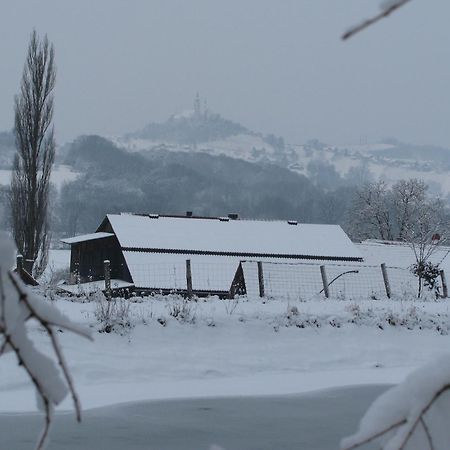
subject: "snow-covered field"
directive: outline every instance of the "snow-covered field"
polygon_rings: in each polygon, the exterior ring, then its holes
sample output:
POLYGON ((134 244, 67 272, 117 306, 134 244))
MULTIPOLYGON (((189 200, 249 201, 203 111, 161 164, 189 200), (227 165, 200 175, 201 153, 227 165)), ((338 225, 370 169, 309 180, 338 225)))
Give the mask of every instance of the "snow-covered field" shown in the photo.
MULTIPOLYGON (((48 287, 42 286, 36 289, 74 322, 91 328, 94 339, 92 343, 71 333, 60 331, 59 338, 70 367, 85 412, 83 425, 77 427, 72 414, 64 414, 73 408, 69 397, 58 407, 57 430, 51 448, 122 448, 126 441, 126 448, 208 449, 215 442, 227 449, 315 448, 322 450, 336 448, 341 438, 356 431, 358 419, 378 393, 393 384, 397 384, 418 367, 447 355, 450 342, 450 303, 445 299, 416 300, 413 296, 390 299, 347 299, 343 297, 327 299, 318 295, 306 301, 281 298, 240 297, 234 300, 221 300, 215 297, 190 301, 176 295, 168 296, 134 297, 130 300, 117 299, 112 302, 119 314, 106 320, 100 316, 107 302, 101 293, 76 298, 65 296, 48 287)), ((31 447, 42 418, 35 415, 35 394, 28 378, 11 353, 2 357, 0 367, 0 436, 13 423, 26 433, 8 433, 8 448, 19 450, 31 447)), ((35 345, 50 355, 51 350, 46 333, 36 323, 29 323, 30 333, 35 345)), ((68 267, 68 251, 55 249, 50 256, 52 271, 68 267)))
MULTIPOLYGON (((241 298, 237 302, 214 298, 189 303, 176 296, 140 298, 130 304, 129 327, 118 327, 110 333, 98 331, 105 327, 96 320, 97 301, 83 303, 59 296, 55 305, 74 321, 92 326, 96 340, 92 343, 68 333, 61 333, 60 338, 85 409, 134 401, 247 395, 254 396, 304 393, 325 388, 366 384, 396 384, 415 368, 447 352, 450 345, 450 313, 447 301, 431 302, 385 301, 377 300, 360 302, 318 299, 306 302, 241 298)), ((5 355, 0 365, 0 412, 35 411, 35 397, 28 379, 11 355, 5 355)), ((48 343, 42 330, 35 328, 31 330, 35 344, 46 349, 48 343)), ((60 409, 71 409, 70 401, 66 400, 60 409)))
MULTIPOLYGON (((76 172, 72 171, 70 167, 65 165, 56 165, 52 171, 51 178, 51 182, 55 185, 58 190, 61 188, 64 183, 67 183, 75 180, 80 174, 76 172)), ((11 181, 11 170, 0 169, 0 185, 9 185, 11 181)))

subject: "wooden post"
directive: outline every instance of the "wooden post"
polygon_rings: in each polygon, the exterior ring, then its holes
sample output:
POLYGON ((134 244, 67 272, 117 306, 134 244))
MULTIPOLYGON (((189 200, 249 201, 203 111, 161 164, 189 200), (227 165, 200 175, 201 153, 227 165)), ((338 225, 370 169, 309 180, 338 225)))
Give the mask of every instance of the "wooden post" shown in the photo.
POLYGON ((391 289, 388 276, 386 265, 387 264, 383 263, 381 265, 381 269, 384 283, 387 297, 390 298, 391 298, 391 289))
POLYGON ((111 298, 111 286, 110 267, 110 261, 108 260, 104 260, 104 272, 105 292, 106 296, 109 301, 111 298))
POLYGON ((23 256, 19 254, 18 256, 17 254, 16 261, 17 271, 20 275, 22 273, 23 267, 23 256))
POLYGON ((191 299, 193 295, 192 278, 191 264, 191 260, 189 259, 187 260, 186 261, 186 271, 187 291, 187 295, 189 299, 191 299))
POLYGON ((442 298, 448 298, 448 288, 444 271, 443 269, 440 270, 440 274, 442 285, 443 290, 442 294, 442 298))
POLYGON ((23 269, 30 275, 32 275, 32 271, 34 263, 34 260, 30 259, 25 259, 23 262, 23 269))
POLYGON ((323 290, 326 298, 329 298, 329 287, 327 279, 326 270, 324 265, 321 265, 320 268, 323 286, 323 290))
POLYGON ((257 264, 258 275, 259 291, 259 295, 261 298, 265 297, 264 277, 263 270, 263 265, 261 261, 258 261, 257 264))

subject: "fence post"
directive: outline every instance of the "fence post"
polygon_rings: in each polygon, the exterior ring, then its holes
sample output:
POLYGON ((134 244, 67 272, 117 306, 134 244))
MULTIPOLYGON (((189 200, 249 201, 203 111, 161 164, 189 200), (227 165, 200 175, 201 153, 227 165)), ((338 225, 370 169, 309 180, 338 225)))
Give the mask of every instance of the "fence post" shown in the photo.
POLYGON ((18 256, 17 254, 16 261, 17 271, 20 275, 22 273, 23 267, 23 256, 19 254, 18 256))
POLYGON ((387 264, 383 263, 381 265, 381 269, 384 283, 387 297, 390 298, 391 298, 391 289, 388 276, 386 265, 387 264))
POLYGON ((320 268, 323 285, 323 287, 324 293, 326 298, 329 298, 329 287, 327 279, 326 270, 324 265, 321 265, 320 268))
POLYGON ((258 277, 259 291, 259 295, 262 299, 265 295, 264 280, 263 266, 262 261, 258 261, 257 263, 258 277))
POLYGON ((186 271, 187 291, 187 295, 189 299, 191 299, 193 295, 192 280, 191 261, 192 260, 188 259, 186 261, 186 271))
POLYGON ((443 289, 442 298, 447 298, 448 296, 448 288, 446 280, 445 273, 443 269, 440 270, 440 275, 443 289))
POLYGON ((104 272, 105 292, 106 296, 109 301, 111 298, 111 286, 110 267, 110 261, 108 260, 104 260, 104 272))
POLYGON ((29 275, 32 275, 32 269, 34 264, 34 260, 32 259, 25 259, 23 263, 23 269, 25 269, 29 275))

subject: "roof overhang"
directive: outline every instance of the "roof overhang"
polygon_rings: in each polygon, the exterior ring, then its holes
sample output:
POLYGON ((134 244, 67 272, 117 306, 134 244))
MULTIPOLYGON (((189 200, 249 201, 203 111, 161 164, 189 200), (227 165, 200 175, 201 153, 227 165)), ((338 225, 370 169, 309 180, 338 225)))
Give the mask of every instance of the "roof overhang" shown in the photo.
POLYGON ((106 238, 114 236, 114 234, 113 233, 101 232, 98 232, 94 233, 82 235, 81 235, 69 238, 61 239, 61 242, 72 245, 72 244, 76 244, 82 242, 106 238))

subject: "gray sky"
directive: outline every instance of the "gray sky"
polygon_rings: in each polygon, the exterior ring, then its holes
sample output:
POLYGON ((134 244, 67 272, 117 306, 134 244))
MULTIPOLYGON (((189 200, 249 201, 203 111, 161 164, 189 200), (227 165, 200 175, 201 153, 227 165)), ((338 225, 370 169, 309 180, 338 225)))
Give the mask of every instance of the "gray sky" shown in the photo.
POLYGON ((394 136, 408 142, 441 144, 450 147, 450 2, 446 0, 415 0, 390 18, 345 43, 340 40, 340 34, 356 22, 378 11, 379 0, 26 0, 3 1, 0 7, 0 130, 10 129, 12 125, 13 98, 18 88, 30 32, 35 27, 39 33, 46 33, 55 45, 58 70, 56 96, 55 126, 59 143, 87 133, 119 134, 140 128, 150 121, 163 121, 172 113, 191 108, 196 91, 206 98, 211 109, 256 131, 281 135, 292 143, 301 143, 313 137, 329 143, 358 143, 362 136, 371 142, 386 136, 394 136))

